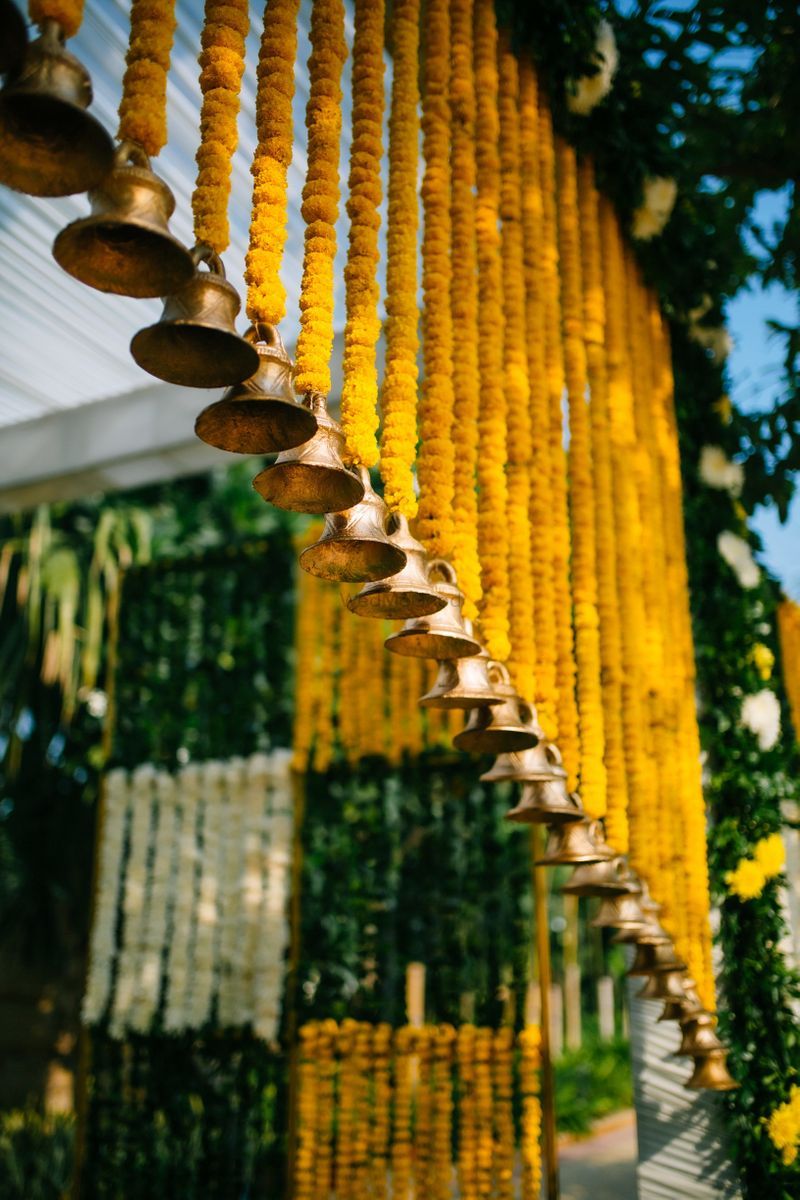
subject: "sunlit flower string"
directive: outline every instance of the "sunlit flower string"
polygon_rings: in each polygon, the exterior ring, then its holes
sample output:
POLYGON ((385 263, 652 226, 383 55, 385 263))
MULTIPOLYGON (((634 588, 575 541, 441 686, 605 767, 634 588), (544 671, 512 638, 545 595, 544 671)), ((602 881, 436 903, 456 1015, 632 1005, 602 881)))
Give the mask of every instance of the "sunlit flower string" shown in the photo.
POLYGON ((167 142, 166 86, 176 21, 175 14, 175 0, 133 0, 130 12, 130 32, 119 112, 119 139, 134 141, 151 156, 157 156, 167 142))

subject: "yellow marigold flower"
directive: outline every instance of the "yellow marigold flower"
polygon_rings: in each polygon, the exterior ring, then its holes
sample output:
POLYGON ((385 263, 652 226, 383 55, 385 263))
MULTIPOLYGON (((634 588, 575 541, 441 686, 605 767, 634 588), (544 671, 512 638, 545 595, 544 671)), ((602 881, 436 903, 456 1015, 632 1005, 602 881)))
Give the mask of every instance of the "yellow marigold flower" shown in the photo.
POLYGON ((52 20, 58 23, 64 31, 65 37, 70 38, 76 34, 82 22, 84 4, 82 0, 29 0, 28 6, 30 19, 33 24, 39 25, 48 20, 52 20))
POLYGON ((761 865, 752 859, 742 859, 735 870, 727 872, 725 876, 725 881, 730 891, 742 900, 748 900, 761 894, 766 882, 766 875, 761 865))
POLYGON ((751 658, 762 680, 767 681, 771 677, 775 659, 773 652, 767 646, 762 643, 757 643, 753 648, 751 654, 751 658))
POLYGON ((800 1087, 793 1085, 788 1100, 776 1108, 767 1120, 767 1128, 769 1136, 776 1148, 782 1152, 782 1159, 785 1165, 791 1165, 797 1158, 800 1139, 800 1087))
POLYGON ((754 851, 755 862, 761 867, 767 879, 780 874, 785 865, 785 847, 781 834, 777 832, 757 842, 754 851))
POLYGON ((119 137, 139 144, 151 156, 157 156, 167 141, 166 87, 175 26, 175 0, 133 0, 130 16, 130 33, 119 113, 119 137))

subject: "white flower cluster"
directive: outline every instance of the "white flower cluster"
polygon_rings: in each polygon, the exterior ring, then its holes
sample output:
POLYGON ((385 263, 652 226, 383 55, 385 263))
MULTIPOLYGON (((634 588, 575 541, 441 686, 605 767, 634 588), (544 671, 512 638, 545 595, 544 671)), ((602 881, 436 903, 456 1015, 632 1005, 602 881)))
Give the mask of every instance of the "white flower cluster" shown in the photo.
POLYGON ((744 698, 741 710, 741 723, 756 736, 760 750, 765 751, 772 749, 779 739, 781 731, 781 717, 780 704, 776 695, 771 689, 763 689, 744 698))
POLYGON ((693 341, 704 349, 710 351, 713 361, 718 364, 723 363, 730 354, 733 348, 733 341, 729 332, 724 326, 710 326, 692 322, 689 327, 689 336, 693 341))
POLYGON ((642 241, 648 241, 661 234, 671 216, 677 196, 677 183, 673 178, 649 177, 644 180, 642 204, 633 212, 631 231, 633 238, 642 241))
POLYGON ((733 496, 740 496, 744 482, 744 468, 742 464, 731 461, 719 446, 707 445, 702 448, 699 463, 699 476, 706 485, 719 490, 724 490, 733 496))
POLYGON ((610 92, 618 66, 619 56, 612 27, 607 21, 602 20, 598 23, 594 56, 599 68, 596 73, 579 78, 568 85, 567 104, 569 111, 576 115, 587 116, 610 92))
POLYGON ((290 751, 188 766, 175 775, 144 765, 130 774, 116 770, 106 777, 98 854, 98 876, 83 1020, 94 1024, 109 1015, 112 1034, 122 1037, 128 1029, 146 1032, 162 1012, 164 1029, 175 1032, 214 1023, 228 1027, 250 1026, 267 1041, 276 1039, 284 981, 284 961, 289 935, 287 908, 292 847, 293 817, 290 751))
POLYGON ((753 557, 750 545, 743 539, 728 529, 719 533, 717 540, 717 548, 719 553, 732 569, 742 587, 748 589, 756 587, 760 579, 760 570, 753 557))

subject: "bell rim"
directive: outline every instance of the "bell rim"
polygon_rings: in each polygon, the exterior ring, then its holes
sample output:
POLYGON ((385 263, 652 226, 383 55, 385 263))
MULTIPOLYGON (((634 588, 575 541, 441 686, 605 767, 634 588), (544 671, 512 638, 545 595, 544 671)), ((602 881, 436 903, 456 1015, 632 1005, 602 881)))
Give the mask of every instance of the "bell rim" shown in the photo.
POLYGON ((305 549, 299 557, 300 566, 311 575, 334 583, 365 583, 387 578, 399 572, 405 564, 405 555, 391 544, 376 538, 345 539, 337 538, 317 543, 305 549), (354 569, 347 573, 325 573, 319 569, 321 565, 330 569, 330 563, 340 560, 343 546, 346 556, 357 562, 360 556, 365 565, 360 571, 354 569), (394 555, 400 556, 403 560, 398 567, 395 560, 391 561, 394 555), (374 561, 375 567, 366 566, 374 561))
POLYGON ((518 805, 504 814, 504 819, 520 824, 559 825, 564 825, 572 823, 581 819, 584 814, 571 810, 549 810, 518 805), (530 815, 516 816, 517 813, 530 815))
POLYGON ((580 855, 574 855, 566 858, 562 856, 543 856, 535 860, 535 865, 540 866, 578 865, 587 864, 597 861, 603 861, 596 856, 596 852, 587 852, 580 855))
POLYGON ((442 697, 437 697, 425 695, 419 699, 419 705, 427 709, 446 711, 467 711, 479 707, 492 707, 502 703, 502 698, 495 696, 491 693, 479 695, 476 691, 472 696, 442 697))
MULTIPOLYGON (((253 392, 251 397, 232 398, 224 396, 204 408, 196 418, 194 429, 196 436, 207 444, 224 451, 246 455, 277 453, 296 448, 312 438, 317 430, 316 419, 308 409, 290 401, 253 392), (235 446, 230 438, 227 442, 219 437, 212 437, 213 429, 209 428, 211 414, 220 419, 229 411, 238 418, 244 416, 253 418, 252 442, 235 446), (282 416, 296 420, 298 427, 305 426, 295 441, 281 439, 279 445, 274 436, 270 441, 266 435, 265 425, 268 418, 276 413, 276 406, 280 406, 282 416), (244 406, 252 406, 245 413, 244 406), (258 431, 263 435, 258 439, 258 431)), ((247 425, 247 421, 236 420, 237 426, 247 425)))
POLYGON ((77 194, 96 188, 112 167, 114 147, 111 137, 99 120, 81 106, 61 97, 39 95, 12 83, 0 97, 0 182, 16 191, 39 197, 54 197, 77 194), (27 137, 19 126, 16 132, 9 126, 19 102, 30 111, 40 109, 41 134, 36 138, 29 119, 27 137), (48 158, 43 168, 36 172, 28 156, 37 141, 48 146, 48 158), (55 110, 55 115, 72 121, 72 130, 59 133, 59 147, 53 145, 53 113, 48 118, 47 109, 55 110), (62 170, 56 179, 54 167, 62 163, 62 170), (63 168, 70 165, 71 173, 67 175, 63 168))
POLYGON ((506 729, 493 731, 489 729, 479 730, 463 730, 453 738, 454 744, 458 749, 477 754, 495 754, 532 747, 536 742, 530 743, 526 740, 533 736, 523 725, 515 729, 506 729), (513 741, 509 742, 510 737, 513 741))
POLYGON ((130 351, 137 365, 153 376, 173 385, 201 388, 214 388, 234 385, 242 382, 256 371, 258 364, 256 351, 240 335, 224 330, 198 326, 196 322, 188 319, 179 319, 165 323, 161 320, 138 331, 131 340, 130 351), (192 374, 164 370, 161 366, 165 359, 164 350, 168 345, 169 333, 173 330, 194 332, 195 337, 207 343, 223 341, 223 349, 229 353, 204 356, 203 361, 206 365, 211 357, 216 364, 222 363, 227 369, 220 368, 217 374, 200 377, 201 373, 192 374), (238 360, 238 365, 232 366, 231 359, 238 360))
MULTIPOLYGON (((65 272, 85 285, 106 294, 114 294, 137 298, 158 298, 178 291, 188 283, 194 273, 194 266, 188 249, 168 231, 163 232, 152 229, 147 223, 137 218, 128 220, 99 218, 90 216, 75 220, 58 233, 54 241, 52 250, 54 259, 65 272), (78 255, 85 255, 88 250, 82 234, 96 234, 101 225, 121 227, 130 226, 140 230, 158 245, 150 248, 161 256, 166 255, 171 257, 169 268, 157 286, 134 288, 129 281, 122 287, 110 285, 105 287, 98 279, 98 275, 79 269, 87 261, 78 255), (68 252, 75 253, 75 261, 68 263, 63 260, 68 252)), ((142 252, 138 246, 135 251, 137 258, 142 252)))
POLYGON ((480 645, 475 641, 462 634, 439 631, 433 633, 414 630, 399 630, 388 637, 384 644, 387 650, 406 656, 440 660, 473 657, 480 651, 480 645), (436 641, 440 644, 436 650, 427 649, 423 652, 409 648, 423 639, 436 641))
MULTIPOLYGON (((367 595, 358 594, 346 600, 348 609, 357 616, 378 619, 393 619, 404 620, 433 615, 446 607, 446 601, 442 600, 434 590, 426 591, 421 588, 414 588, 394 590, 387 586, 385 581, 381 580, 378 587, 367 595), (398 614, 381 606, 381 601, 399 595, 418 597, 421 605, 425 601, 428 605, 413 611, 408 610, 398 614)), ((403 550, 392 537, 391 541, 398 549, 403 550)))
POLYGON ((264 500, 283 509, 317 515, 324 515, 330 512, 340 512, 353 507, 363 499, 364 487, 359 479, 343 468, 322 467, 298 462, 272 463, 256 475, 252 482, 254 488, 264 500), (281 488, 281 480, 287 477, 310 478, 312 472, 317 478, 313 481, 318 485, 323 481, 318 478, 324 472, 330 488, 327 498, 316 486, 316 499, 309 499, 310 489, 306 488, 304 501, 301 496, 293 503, 286 503, 288 494, 285 485, 281 488), (337 488, 341 491, 345 486, 353 490, 346 498, 335 494, 337 488), (342 476, 348 481, 343 483, 342 476))

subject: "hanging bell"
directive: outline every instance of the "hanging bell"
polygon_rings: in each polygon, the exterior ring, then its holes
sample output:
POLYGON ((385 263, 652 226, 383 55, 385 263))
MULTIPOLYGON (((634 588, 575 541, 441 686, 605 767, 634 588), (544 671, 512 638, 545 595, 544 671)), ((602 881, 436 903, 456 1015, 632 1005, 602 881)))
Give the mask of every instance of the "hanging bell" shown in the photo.
POLYGON ((627 860, 622 856, 618 855, 610 859, 577 866, 568 882, 561 887, 562 894, 589 897, 621 894, 629 890, 631 875, 627 860))
POLYGON ((405 563, 404 553, 385 535, 390 514, 383 500, 372 488, 368 471, 361 466, 360 476, 364 492, 363 499, 351 509, 327 514, 322 535, 318 541, 303 551, 299 560, 302 568, 315 576, 334 582, 361 582, 385 578, 401 571, 405 563))
POLYGON ((655 914, 650 915, 646 913, 646 918, 637 935, 636 940, 637 944, 649 944, 653 945, 660 944, 669 943, 671 940, 670 936, 658 920, 655 914))
POLYGON ((693 1074, 684 1086, 696 1090, 728 1091, 736 1089, 740 1086, 732 1077, 728 1071, 726 1063, 727 1051, 723 1049, 713 1051, 696 1057, 693 1074))
POLYGON ((462 616, 463 596, 457 585, 455 573, 451 564, 442 559, 434 559, 428 564, 427 579, 446 603, 443 608, 431 614, 407 620, 402 629, 387 638, 385 645, 388 650, 399 654, 440 660, 478 656, 482 648, 462 616))
POLYGON ((533 747, 538 743, 539 738, 534 724, 535 714, 531 706, 519 697, 511 683, 507 668, 503 664, 491 662, 488 669, 490 683, 502 702, 496 705, 485 705, 471 710, 465 727, 454 739, 454 745, 460 750, 475 754, 498 754, 513 750, 522 750, 533 747))
POLYGON ((613 856, 611 850, 604 844, 599 823, 586 817, 579 821, 561 825, 550 830, 546 847, 543 856, 536 860, 536 865, 546 866, 569 865, 599 861, 613 856))
POLYGON ((26 23, 14 0, 0 0, 0 74, 15 77, 22 68, 25 58, 28 42, 26 23))
POLYGON ((347 607, 358 616, 404 620, 431 615, 445 608, 447 601, 427 578, 425 547, 410 533, 407 517, 396 513, 392 519, 395 526, 389 534, 390 541, 406 555, 406 563, 402 570, 387 579, 367 583, 361 591, 347 601, 347 607))
POLYGON ((491 769, 480 776, 481 782, 503 782, 507 781, 528 783, 545 782, 552 780, 566 780, 567 773, 561 764, 561 754, 554 744, 544 742, 544 734, 534 718, 533 727, 540 740, 536 746, 522 751, 513 751, 499 755, 491 769))
POLYGON ((659 1021, 676 1020, 682 1023, 691 1019, 704 1010, 696 990, 696 985, 693 979, 686 977, 684 981, 684 997, 680 1000, 667 1000, 661 1013, 657 1019, 659 1021))
POLYGON ((668 940, 657 944, 638 944, 632 966, 627 972, 628 976, 648 976, 658 971, 669 970, 686 969, 686 965, 678 959, 672 942, 668 940))
POLYGON ((643 915, 637 893, 612 894, 603 897, 597 914, 590 924, 595 928, 637 928, 643 920, 643 915))
POLYGON ((667 1000, 661 1013, 657 1019, 658 1022, 671 1021, 678 1021, 683 1013, 683 1002, 675 1000, 667 1000))
POLYGON ((521 824, 543 824, 554 826, 582 820, 585 815, 582 805, 576 795, 568 793, 564 779, 524 784, 517 805, 505 814, 505 819, 521 824))
POLYGON ((57 235, 53 248, 54 258, 65 271, 81 282, 100 291, 138 298, 166 296, 178 291, 192 279, 194 263, 190 253, 168 230, 168 221, 175 208, 175 199, 167 184, 151 170, 148 156, 139 145, 123 140, 115 152, 113 168, 98 187, 90 191, 91 215, 73 222, 57 235))
POLYGON ((637 994, 638 999, 679 1000, 685 995, 683 982, 685 967, 682 963, 679 968, 661 970, 653 973, 647 979, 644 986, 637 994))
POLYGON ((214 388, 240 382, 257 371, 259 360, 255 348, 236 333, 235 319, 241 305, 236 291, 226 279, 222 261, 210 247, 200 244, 189 252, 196 268, 187 285, 165 299, 162 315, 157 323, 141 330, 131 339, 131 353, 138 365, 156 377, 173 384, 201 388, 214 388), (200 263, 207 263, 208 271, 200 270, 200 263))
POLYGON ((84 192, 99 185, 113 165, 113 144, 110 136, 98 121, 86 111, 92 100, 92 89, 88 72, 65 47, 63 31, 56 21, 46 20, 41 27, 41 34, 28 48, 23 63, 16 74, 12 73, 0 94, 0 183, 19 191, 36 196, 60 196, 84 192))
POLYGON ((490 658, 487 651, 482 650, 480 654, 469 657, 441 661, 436 679, 431 689, 418 701, 422 707, 450 710, 456 709, 465 710, 487 705, 491 706, 503 703, 503 696, 497 693, 489 675, 490 658))
POLYGON ((235 384, 227 390, 221 399, 206 407, 196 419, 195 432, 202 441, 225 451, 250 455, 275 453, 298 446, 312 438, 317 430, 317 419, 309 408, 296 402, 292 381, 292 363, 277 329, 264 322, 248 328, 244 339, 253 345, 258 355, 258 366, 254 374, 243 382, 235 384))
POLYGON ((316 514, 326 514, 354 508, 364 497, 364 486, 358 474, 345 466, 343 461, 344 439, 341 427, 328 413, 326 397, 319 393, 312 393, 304 399, 304 405, 317 420, 317 430, 309 440, 279 453, 277 459, 258 474, 253 481, 254 488, 265 500, 285 510, 316 514))
POLYGON ((706 1011, 696 1014, 693 1018, 682 1023, 682 1039, 680 1047, 675 1053, 674 1057, 694 1057, 725 1048, 715 1032, 716 1018, 706 1011))

